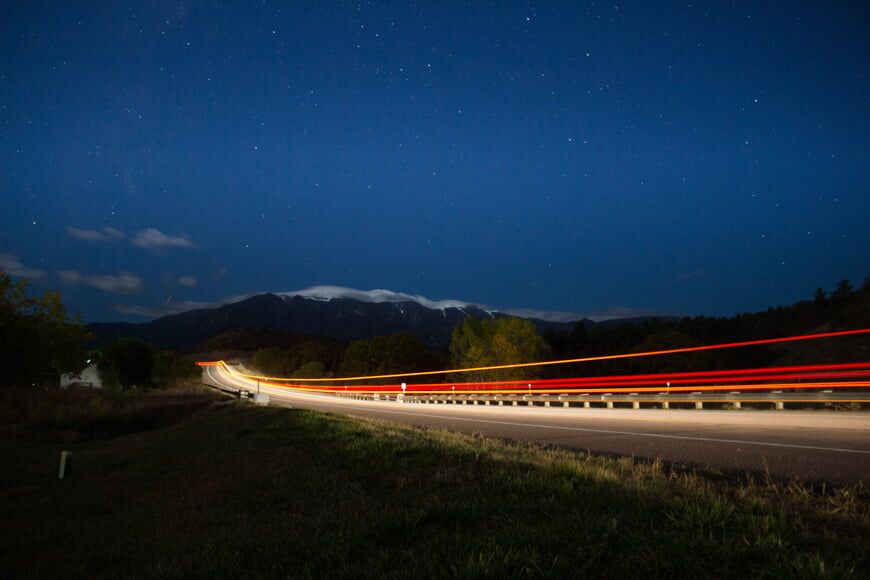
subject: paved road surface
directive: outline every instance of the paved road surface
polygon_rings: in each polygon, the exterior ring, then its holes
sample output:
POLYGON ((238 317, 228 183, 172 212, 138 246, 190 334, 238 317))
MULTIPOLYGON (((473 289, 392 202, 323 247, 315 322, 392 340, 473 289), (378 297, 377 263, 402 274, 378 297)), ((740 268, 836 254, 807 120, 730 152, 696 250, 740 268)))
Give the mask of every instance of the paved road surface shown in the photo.
MULTIPOLYGON (((529 441, 608 454, 662 459, 683 464, 707 466, 727 471, 763 473, 767 469, 772 476, 841 484, 870 480, 870 412, 840 413, 824 411, 729 411, 601 409, 408 404, 378 401, 360 401, 324 395, 307 394, 264 386, 260 390, 269 394, 272 403, 388 420, 411 425, 442 428, 522 441, 529 441)), ((220 367, 205 367, 205 373, 212 381, 229 387, 256 390, 256 382, 231 375, 220 367)))

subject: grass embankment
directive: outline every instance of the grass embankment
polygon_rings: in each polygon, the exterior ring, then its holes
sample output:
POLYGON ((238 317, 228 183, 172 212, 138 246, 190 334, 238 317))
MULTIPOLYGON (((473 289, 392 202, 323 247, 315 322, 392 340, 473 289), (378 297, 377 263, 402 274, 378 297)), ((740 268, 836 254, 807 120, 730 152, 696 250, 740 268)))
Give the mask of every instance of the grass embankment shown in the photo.
POLYGON ((697 475, 668 473, 660 467, 438 431, 424 430, 309 411, 257 407, 229 401, 172 426, 117 438, 76 444, 72 479, 56 481, 59 444, 34 441, 0 441, 0 535, 0 569, 7 576, 130 577, 317 577, 331 578, 526 577, 859 577, 867 572, 870 525, 867 496, 860 488, 811 493, 803 487, 716 481, 697 475))
POLYGON ((196 382, 181 382, 169 388, 121 392, 116 392, 87 388, 58 389, 54 388, 27 388, 0 386, 0 437, 73 442, 108 438, 163 427, 190 417, 194 413, 208 407, 215 399, 215 393, 196 382))

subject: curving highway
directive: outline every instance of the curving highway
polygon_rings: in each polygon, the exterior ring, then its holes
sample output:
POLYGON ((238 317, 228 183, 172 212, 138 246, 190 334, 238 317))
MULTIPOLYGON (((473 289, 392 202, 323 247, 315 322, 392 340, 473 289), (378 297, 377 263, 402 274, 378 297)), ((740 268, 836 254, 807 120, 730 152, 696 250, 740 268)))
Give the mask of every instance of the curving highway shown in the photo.
MULTIPOLYGON (((817 411, 721 411, 634 409, 593 409, 551 407, 406 404, 394 401, 359 400, 329 395, 299 392, 291 389, 261 384, 259 389, 270 396, 270 403, 392 421, 403 424, 478 433, 488 436, 553 445, 597 453, 665 460, 679 464, 702 466, 728 472, 763 474, 768 471, 773 477, 846 484, 870 480, 870 413, 817 411)), ((243 377, 223 366, 207 366, 202 368, 205 382, 232 391, 242 389, 257 392, 257 381, 243 377)))

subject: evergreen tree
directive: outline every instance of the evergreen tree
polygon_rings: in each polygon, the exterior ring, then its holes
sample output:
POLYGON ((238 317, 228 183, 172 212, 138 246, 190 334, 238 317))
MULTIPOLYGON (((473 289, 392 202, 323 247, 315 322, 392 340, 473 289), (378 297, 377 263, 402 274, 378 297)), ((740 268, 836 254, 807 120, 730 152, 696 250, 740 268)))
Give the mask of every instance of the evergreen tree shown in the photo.
POLYGON ((833 298, 838 300, 847 299, 853 294, 853 288, 851 284, 847 279, 844 279, 839 282, 835 291, 832 296, 833 298))

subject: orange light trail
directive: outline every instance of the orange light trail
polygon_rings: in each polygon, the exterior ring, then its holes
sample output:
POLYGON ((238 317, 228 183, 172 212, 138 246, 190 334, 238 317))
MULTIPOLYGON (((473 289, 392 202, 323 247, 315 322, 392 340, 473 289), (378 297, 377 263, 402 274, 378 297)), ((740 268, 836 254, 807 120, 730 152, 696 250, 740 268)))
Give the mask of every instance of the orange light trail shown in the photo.
MULTIPOLYGON (((312 382, 345 382, 367 380, 452 374, 457 373, 532 367, 645 357, 754 346, 868 334, 870 329, 850 330, 747 341, 698 346, 637 353, 628 353, 548 361, 523 363, 431 371, 331 378, 284 378, 253 375, 231 371, 231 373, 248 379, 275 382, 291 382, 295 383, 312 382)), ((200 366, 221 365, 227 369, 225 361, 199 362, 200 366)))
MULTIPOLYGON (((317 386, 281 383, 261 380, 261 385, 295 391, 337 394, 392 394, 405 393, 411 395, 503 395, 668 393, 711 392, 727 390, 754 391, 780 389, 802 390, 815 389, 850 389, 870 386, 870 380, 853 380, 870 376, 870 363, 849 363, 829 365, 814 365, 721 371, 650 375, 628 375, 605 377, 600 381, 595 378, 561 379, 557 381, 574 381, 573 384, 553 384, 549 381, 459 383, 450 387, 443 383, 408 385, 406 392, 397 384, 358 386, 317 386), (637 376, 654 380, 636 381, 637 376), (824 378, 841 380, 819 381, 824 378), (684 377, 676 385, 677 377, 684 377)), ((229 374, 237 378, 243 376, 220 362, 202 366, 220 366, 229 374)))

